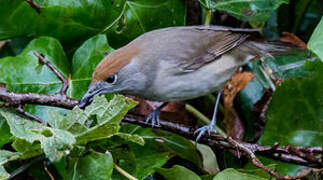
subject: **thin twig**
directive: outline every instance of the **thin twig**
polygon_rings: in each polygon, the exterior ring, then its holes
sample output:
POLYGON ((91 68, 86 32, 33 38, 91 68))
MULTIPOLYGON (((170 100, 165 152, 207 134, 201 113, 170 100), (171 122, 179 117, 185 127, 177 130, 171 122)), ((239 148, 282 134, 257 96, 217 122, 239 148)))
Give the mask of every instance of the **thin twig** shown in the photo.
POLYGON ((32 114, 25 111, 22 105, 18 105, 20 106, 16 107, 16 111, 21 114, 40 123, 44 123, 44 121, 36 116, 32 114))
POLYGON ((138 180, 138 179, 127 172, 120 167, 116 164, 114 162, 114 168, 121 174, 125 177, 130 180, 138 180))
POLYGON ((34 55, 40 60, 55 73, 58 78, 63 82, 63 85, 60 91, 61 94, 66 95, 66 94, 68 87, 68 80, 58 71, 54 65, 53 65, 47 60, 42 55, 36 51, 34 51, 34 55))
POLYGON ((311 168, 312 169, 309 169, 302 173, 294 177, 298 178, 296 179, 301 179, 307 177, 312 173, 322 173, 323 175, 323 168, 319 169, 315 169, 311 168))
POLYGON ((46 173, 47 173, 51 180, 55 180, 55 178, 54 177, 48 169, 46 165, 46 161, 44 159, 43 163, 44 169, 46 173))
POLYGON ((271 175, 277 178, 278 179, 283 179, 278 173, 267 167, 263 165, 259 159, 256 156, 253 151, 252 151, 248 148, 241 144, 237 141, 231 138, 232 137, 227 137, 228 142, 234 146, 238 148, 238 152, 240 148, 240 150, 242 150, 248 154, 248 155, 251 159, 253 164, 257 166, 258 167, 263 169, 271 175))

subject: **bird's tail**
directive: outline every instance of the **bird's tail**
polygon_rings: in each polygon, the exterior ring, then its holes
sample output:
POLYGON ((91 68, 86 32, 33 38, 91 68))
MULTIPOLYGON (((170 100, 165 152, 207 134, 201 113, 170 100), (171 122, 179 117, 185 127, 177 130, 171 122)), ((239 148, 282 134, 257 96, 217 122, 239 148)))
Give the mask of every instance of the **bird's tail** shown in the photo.
POLYGON ((303 50, 301 48, 288 43, 276 42, 262 42, 248 41, 244 43, 244 46, 248 49, 249 53, 250 53, 257 56, 264 57, 284 56, 294 54, 292 53, 299 50, 303 50))

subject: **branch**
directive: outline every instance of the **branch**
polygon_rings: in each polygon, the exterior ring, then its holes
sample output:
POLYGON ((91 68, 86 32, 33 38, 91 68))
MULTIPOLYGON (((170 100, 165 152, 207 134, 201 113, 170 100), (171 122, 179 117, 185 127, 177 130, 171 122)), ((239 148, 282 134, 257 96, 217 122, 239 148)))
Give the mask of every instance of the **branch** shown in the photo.
MULTIPOLYGON (((263 165, 256 156, 256 154, 281 161, 316 168, 323 168, 322 159, 314 157, 323 154, 323 150, 322 147, 295 147, 290 145, 288 146, 279 146, 279 143, 276 143, 272 146, 265 146, 234 140, 230 137, 224 137, 220 135, 212 134, 206 134, 202 136, 200 143, 202 143, 218 149, 230 150, 235 154, 245 156, 250 158, 254 165, 263 169, 278 179, 295 179, 295 177, 285 176, 281 176, 276 172, 263 165)), ((49 95, 30 93, 20 93, 6 92, 4 88, 0 88, 0 101, 4 101, 6 106, 11 106, 18 107, 22 104, 33 104, 46 105, 71 109, 78 104, 78 101, 67 97, 61 94, 49 95)), ((190 127, 183 125, 161 120, 161 127, 155 127, 162 130, 170 131, 192 140, 195 140, 194 132, 199 127, 190 127)), ((145 122, 145 117, 142 115, 128 114, 123 118, 123 123, 137 124, 143 127, 150 127, 150 125, 145 122)))
POLYGON ((5 102, 5 106, 9 106, 16 107, 26 104, 44 105, 58 107, 69 109, 71 109, 77 105, 78 101, 74 99, 72 99, 64 95, 59 94, 51 95, 32 93, 21 93, 7 92, 5 88, 0 88, 0 101, 1 101, 5 102))
POLYGON ((63 85, 60 91, 60 94, 65 95, 66 95, 66 94, 68 87, 68 80, 56 69, 54 65, 52 65, 49 61, 45 59, 43 55, 40 54, 36 51, 34 51, 34 55, 40 60, 53 71, 56 75, 63 83, 63 85))
MULTIPOLYGON (((285 162, 291 163, 317 168, 323 167, 322 161, 319 159, 315 159, 315 162, 313 163, 301 157, 294 153, 290 150, 292 146, 280 146, 276 143, 272 146, 265 146, 258 144, 254 144, 240 141, 236 141, 253 152, 260 155, 270 158, 285 162)), ((195 140, 194 132, 199 127, 190 127, 180 124, 178 124, 162 120, 160 121, 161 127, 153 127, 155 128, 172 132, 180 135, 188 139, 195 140)), ((232 150, 237 152, 237 147, 231 144, 228 139, 220 135, 212 134, 211 135, 205 134, 201 137, 200 143, 206 144, 212 147, 219 149, 223 149, 232 150)), ((140 115, 130 114, 129 113, 124 117, 123 122, 139 125, 143 127, 152 127, 145 122, 145 117, 140 115)), ((323 147, 293 147, 300 151, 309 154, 314 154, 318 155, 323 153, 323 147)))
POLYGON ((16 110, 17 112, 32 119, 37 121, 41 123, 44 123, 44 121, 36 116, 32 114, 27 112, 24 110, 22 105, 21 105, 17 107, 16 110))
POLYGON ((42 7, 38 5, 34 2, 32 1, 34 0, 26 0, 27 3, 34 9, 35 9, 38 14, 39 14, 42 7))

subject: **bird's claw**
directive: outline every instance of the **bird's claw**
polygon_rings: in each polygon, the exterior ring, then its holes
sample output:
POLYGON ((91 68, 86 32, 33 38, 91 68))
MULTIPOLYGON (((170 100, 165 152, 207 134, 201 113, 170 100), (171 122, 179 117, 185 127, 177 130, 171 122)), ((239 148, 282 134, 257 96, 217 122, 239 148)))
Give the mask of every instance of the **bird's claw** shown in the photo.
POLYGON ((202 136, 206 131, 210 136, 211 132, 217 133, 216 132, 216 131, 214 127, 214 125, 210 124, 208 125, 206 125, 202 127, 197 129, 194 133, 194 135, 198 134, 196 138, 196 142, 198 142, 202 136))
POLYGON ((146 121, 147 125, 151 120, 151 125, 152 127, 157 126, 157 127, 160 126, 160 110, 156 110, 154 111, 147 116, 146 121))

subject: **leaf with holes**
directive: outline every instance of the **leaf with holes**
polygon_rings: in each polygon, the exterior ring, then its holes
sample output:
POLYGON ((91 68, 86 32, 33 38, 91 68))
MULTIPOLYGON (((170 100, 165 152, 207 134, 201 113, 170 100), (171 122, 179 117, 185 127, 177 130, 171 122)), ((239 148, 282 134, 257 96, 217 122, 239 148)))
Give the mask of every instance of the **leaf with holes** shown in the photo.
POLYGON ((0 109, 0 113, 6 120, 10 128, 12 135, 18 138, 25 140, 30 143, 36 142, 40 142, 41 148, 49 159, 52 161, 59 161, 66 153, 66 152, 70 150, 75 142, 76 142, 74 136, 70 133, 66 131, 58 129, 51 128, 39 123, 30 120, 20 116, 16 114, 12 111, 7 109, 0 109))
POLYGON ((91 141, 102 139, 110 137, 118 132, 120 127, 120 123, 125 114, 132 108, 138 104, 132 100, 121 95, 114 95, 114 97, 109 101, 106 100, 104 96, 95 96, 93 101, 91 105, 87 106, 84 112, 88 117, 95 116, 96 118, 96 124, 92 125, 88 130, 76 136, 78 143, 85 143, 91 141))

